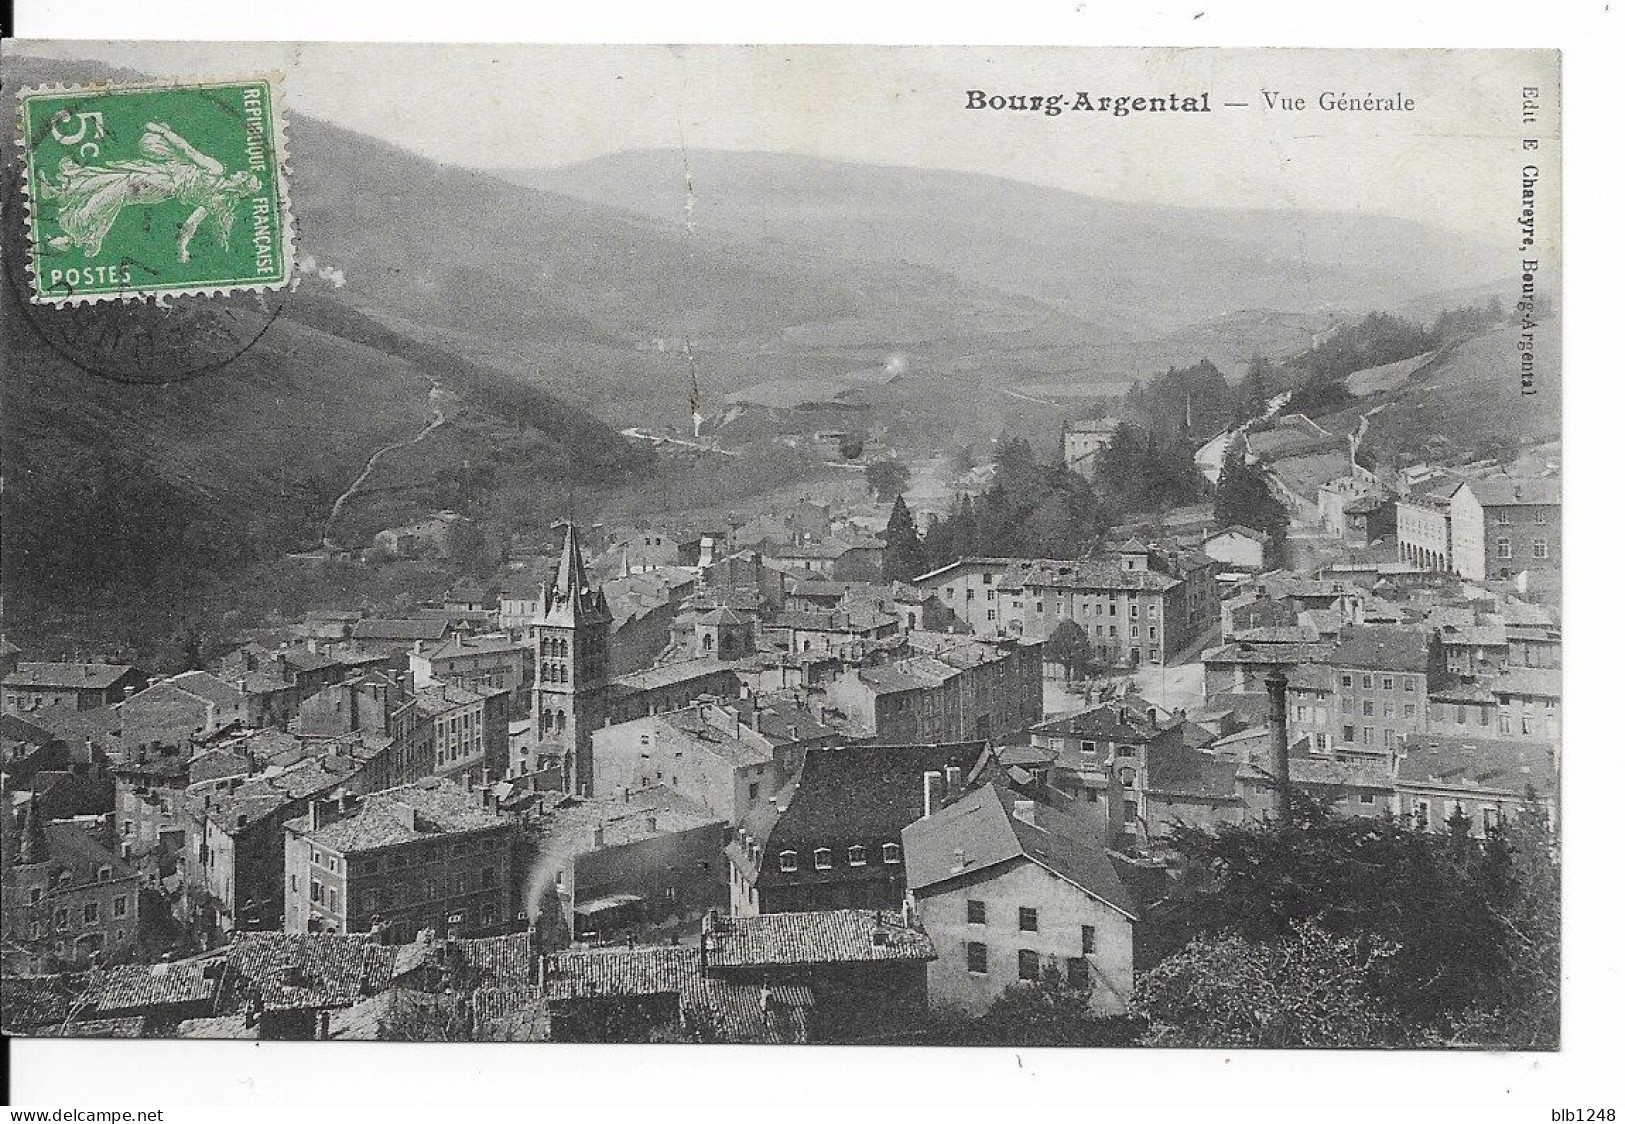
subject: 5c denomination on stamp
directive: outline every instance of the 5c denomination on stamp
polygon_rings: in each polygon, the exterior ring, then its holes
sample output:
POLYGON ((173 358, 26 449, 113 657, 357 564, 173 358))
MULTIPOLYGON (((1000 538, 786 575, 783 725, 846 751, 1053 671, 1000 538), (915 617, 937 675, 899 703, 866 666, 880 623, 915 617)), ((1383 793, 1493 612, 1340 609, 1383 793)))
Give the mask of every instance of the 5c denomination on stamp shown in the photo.
POLYGON ((18 96, 25 188, 29 205, 30 300, 37 303, 78 303, 160 296, 205 295, 286 287, 293 272, 293 236, 285 147, 274 82, 261 78, 240 81, 149 84, 25 90, 18 96))

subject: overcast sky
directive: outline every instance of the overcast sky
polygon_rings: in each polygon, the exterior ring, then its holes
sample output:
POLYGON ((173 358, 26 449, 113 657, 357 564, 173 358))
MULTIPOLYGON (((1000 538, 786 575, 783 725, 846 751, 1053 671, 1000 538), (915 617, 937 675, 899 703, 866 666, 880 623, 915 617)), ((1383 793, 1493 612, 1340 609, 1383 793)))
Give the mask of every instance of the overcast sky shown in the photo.
MULTIPOLYGON (((1503 52, 1316 52, 1283 50, 984 48, 302 45, 81 42, 8 44, 16 53, 98 59, 157 77, 237 77, 280 70, 289 107, 384 139, 443 161, 475 167, 563 165, 626 149, 677 147, 783 151, 837 159, 982 172, 1119 199, 1197 206, 1356 210, 1406 217, 1513 245, 1520 148, 1519 95, 1524 84, 1541 83, 1555 96, 1554 56, 1503 52), (1067 112, 1057 116, 966 111, 965 90, 1001 93, 1090 91, 1111 94, 1212 93, 1215 113, 1117 116, 1067 112), (1416 101, 1411 114, 1327 113, 1313 108, 1321 91, 1408 96, 1416 101), (1293 113, 1265 109, 1264 89, 1308 98, 1310 109, 1293 113)), ((1556 97, 1551 96, 1545 126, 1555 133, 1556 97)))

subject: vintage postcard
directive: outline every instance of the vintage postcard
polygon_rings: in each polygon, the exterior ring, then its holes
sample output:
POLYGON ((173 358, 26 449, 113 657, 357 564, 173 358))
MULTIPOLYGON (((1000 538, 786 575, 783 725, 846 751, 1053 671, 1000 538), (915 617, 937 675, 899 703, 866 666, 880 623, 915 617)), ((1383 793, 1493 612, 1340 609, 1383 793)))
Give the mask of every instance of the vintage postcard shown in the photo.
POLYGON ((4 50, 3 551, 0 1028, 17 1036, 416 1041, 1556 1050, 1560 1043, 1562 559, 1560 60, 1556 51, 20 42, 4 50))

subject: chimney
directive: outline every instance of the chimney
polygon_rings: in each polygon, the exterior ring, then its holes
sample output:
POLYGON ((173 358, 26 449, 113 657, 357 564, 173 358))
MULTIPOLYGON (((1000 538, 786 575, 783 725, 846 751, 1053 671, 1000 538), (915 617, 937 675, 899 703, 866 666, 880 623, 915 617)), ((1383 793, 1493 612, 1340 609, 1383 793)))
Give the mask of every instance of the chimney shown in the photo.
POLYGON ((317 639, 314 636, 306 639, 306 645, 307 651, 311 654, 318 654, 319 652, 317 639))
POLYGON ((956 872, 963 870, 966 865, 966 853, 963 848, 956 848, 953 853, 954 862, 952 870, 956 872))
POLYGON ((956 797, 960 794, 963 787, 963 772, 960 766, 950 766, 945 769, 946 791, 946 797, 956 797))
POLYGON ((939 811, 943 803, 945 792, 944 776, 941 772, 933 771, 928 771, 923 774, 923 816, 928 817, 939 811))
POLYGON ((601 823, 594 828, 593 835, 593 845, 594 849, 599 849, 604 847, 605 843, 605 826, 601 823))
POLYGON ((312 832, 318 830, 321 826, 318 802, 315 798, 308 801, 307 816, 307 829, 312 832))
POLYGON ((1015 819, 1032 826, 1036 826, 1035 802, 1027 799, 1015 800, 1012 814, 1015 819))
POLYGON ((1276 810, 1279 821, 1286 824, 1290 817, 1290 787, 1286 701, 1287 677, 1278 666, 1265 677, 1265 684, 1269 702, 1269 729, 1272 769, 1274 773, 1277 793, 1276 810))
POLYGON ((126 701, 136 693, 136 688, 132 685, 125 685, 123 689, 123 697, 126 701))

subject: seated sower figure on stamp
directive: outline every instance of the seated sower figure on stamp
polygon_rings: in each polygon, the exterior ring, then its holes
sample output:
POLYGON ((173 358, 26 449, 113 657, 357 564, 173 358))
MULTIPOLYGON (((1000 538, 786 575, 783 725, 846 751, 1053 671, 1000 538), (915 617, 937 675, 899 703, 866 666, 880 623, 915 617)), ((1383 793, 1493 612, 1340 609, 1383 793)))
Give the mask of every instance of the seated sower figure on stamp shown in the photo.
POLYGON ((98 255, 105 236, 126 206, 155 205, 172 200, 192 204, 194 208, 178 230, 178 257, 182 263, 191 261, 190 242, 205 219, 211 219, 221 249, 229 249, 234 207, 239 201, 260 191, 260 179, 247 171, 227 175, 221 162, 198 150, 166 124, 148 122, 139 145, 149 160, 117 160, 103 165, 87 165, 65 157, 58 163, 58 182, 42 181, 45 198, 59 200, 59 221, 64 233, 49 240, 53 250, 79 246, 89 258, 98 255))

